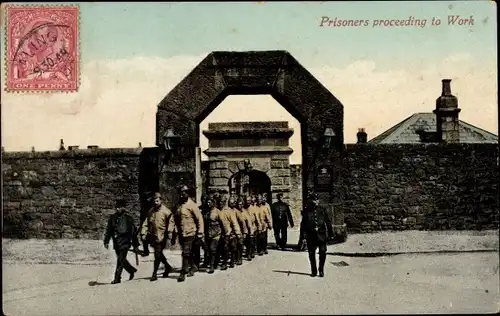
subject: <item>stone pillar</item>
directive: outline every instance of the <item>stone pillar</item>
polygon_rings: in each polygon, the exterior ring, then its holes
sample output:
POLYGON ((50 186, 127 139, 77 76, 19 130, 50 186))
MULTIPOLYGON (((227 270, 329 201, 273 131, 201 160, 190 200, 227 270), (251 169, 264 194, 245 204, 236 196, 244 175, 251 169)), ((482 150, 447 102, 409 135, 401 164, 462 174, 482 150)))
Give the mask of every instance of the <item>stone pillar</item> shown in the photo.
POLYGON ((450 85, 451 79, 442 79, 442 94, 436 101, 436 109, 433 111, 436 115, 437 127, 436 125, 437 133, 437 139, 439 142, 454 143, 460 143, 459 124, 459 112, 461 111, 458 107, 458 101, 457 97, 451 94, 451 87, 450 85))
POLYGON ((210 158, 209 162, 208 179, 209 179, 208 192, 210 194, 217 191, 229 192, 229 183, 230 173, 228 169, 228 162, 226 156, 215 156, 210 158))

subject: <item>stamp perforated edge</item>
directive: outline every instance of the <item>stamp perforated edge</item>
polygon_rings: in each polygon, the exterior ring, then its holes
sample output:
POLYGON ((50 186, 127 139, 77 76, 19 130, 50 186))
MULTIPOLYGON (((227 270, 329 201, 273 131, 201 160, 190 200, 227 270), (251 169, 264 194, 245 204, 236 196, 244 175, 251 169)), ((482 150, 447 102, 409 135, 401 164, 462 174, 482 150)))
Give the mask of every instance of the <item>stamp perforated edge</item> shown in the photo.
POLYGON ((81 84, 81 46, 80 27, 81 19, 80 17, 81 13, 79 4, 63 5, 33 4, 14 5, 10 4, 2 4, 2 9, 4 16, 4 30, 5 34, 4 43, 4 54, 5 52, 4 61, 5 68, 4 77, 5 81, 4 91, 7 93, 22 93, 37 94, 66 93, 66 94, 78 92, 81 84), (78 62, 77 63, 77 76, 75 89, 69 90, 61 90, 53 89, 55 90, 29 89, 15 89, 13 90, 8 88, 8 75, 9 71, 8 54, 8 46, 9 42, 8 29, 8 8, 42 8, 44 7, 49 8, 77 8, 77 19, 76 23, 77 27, 77 37, 76 46, 78 62))

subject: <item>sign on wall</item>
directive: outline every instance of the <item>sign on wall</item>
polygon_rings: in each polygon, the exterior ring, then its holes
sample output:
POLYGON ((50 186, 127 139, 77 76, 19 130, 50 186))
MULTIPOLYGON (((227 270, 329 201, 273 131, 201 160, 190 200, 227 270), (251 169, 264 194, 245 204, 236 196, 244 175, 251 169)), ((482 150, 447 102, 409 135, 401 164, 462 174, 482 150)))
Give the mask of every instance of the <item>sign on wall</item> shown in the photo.
POLYGON ((333 166, 329 165, 320 165, 317 169, 315 175, 315 190, 318 191, 330 191, 332 187, 333 183, 333 166))

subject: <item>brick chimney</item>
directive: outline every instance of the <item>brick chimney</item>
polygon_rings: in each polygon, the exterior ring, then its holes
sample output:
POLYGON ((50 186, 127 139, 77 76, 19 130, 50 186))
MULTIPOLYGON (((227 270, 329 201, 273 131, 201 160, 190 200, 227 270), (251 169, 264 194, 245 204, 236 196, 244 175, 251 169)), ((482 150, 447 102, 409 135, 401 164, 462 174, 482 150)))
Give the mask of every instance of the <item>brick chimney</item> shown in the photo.
POLYGON ((72 151, 70 150, 78 150, 79 148, 79 146, 77 145, 73 146, 69 146, 68 149, 68 150, 72 151))
POLYGON ((367 133, 366 133, 364 128, 360 128, 358 129, 357 138, 357 143, 359 144, 363 144, 367 143, 367 133))
POLYGON ((436 101, 436 108, 433 112, 436 114, 437 130, 437 141, 449 143, 460 143, 459 126, 459 112, 462 110, 458 108, 458 101, 457 97, 451 94, 451 87, 450 85, 451 79, 442 79, 442 94, 436 101))

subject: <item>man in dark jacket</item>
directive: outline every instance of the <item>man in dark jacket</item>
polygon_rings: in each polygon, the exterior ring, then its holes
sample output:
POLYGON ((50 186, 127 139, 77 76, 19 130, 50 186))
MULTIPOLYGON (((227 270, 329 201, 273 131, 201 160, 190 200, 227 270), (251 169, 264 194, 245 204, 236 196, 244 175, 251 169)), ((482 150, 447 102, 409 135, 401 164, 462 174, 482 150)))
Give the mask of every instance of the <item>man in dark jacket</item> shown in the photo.
POLYGON ((116 203, 116 213, 110 216, 104 238, 104 245, 106 249, 108 249, 110 240, 113 239, 113 247, 117 256, 117 264, 114 279, 110 284, 116 284, 121 282, 121 275, 124 268, 130 275, 129 280, 133 280, 134 274, 138 271, 127 261, 127 255, 130 247, 133 246, 135 252, 137 252, 139 243, 137 236, 137 230, 134 224, 133 218, 129 215, 125 213, 126 201, 120 198, 116 203))
POLYGON ((288 224, 289 222, 292 229, 294 226, 293 219, 291 213, 290 208, 288 204, 282 201, 283 195, 281 192, 277 196, 278 201, 272 204, 271 208, 272 212, 272 216, 273 228, 277 247, 278 247, 284 250, 287 244, 287 232, 288 224))
POLYGON ((303 232, 307 245, 311 267, 311 276, 314 277, 317 275, 318 271, 316 264, 316 249, 319 249, 319 276, 324 277, 324 266, 326 259, 326 255, 328 235, 328 226, 331 225, 330 219, 325 208, 319 205, 319 198, 316 193, 312 193, 309 197, 304 211, 303 224, 303 232))

